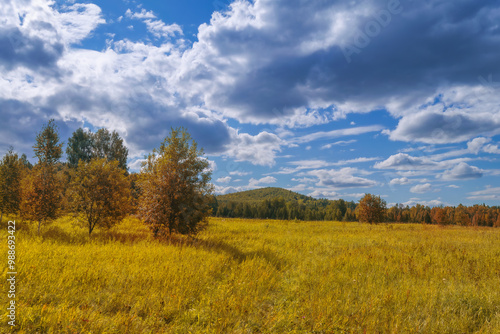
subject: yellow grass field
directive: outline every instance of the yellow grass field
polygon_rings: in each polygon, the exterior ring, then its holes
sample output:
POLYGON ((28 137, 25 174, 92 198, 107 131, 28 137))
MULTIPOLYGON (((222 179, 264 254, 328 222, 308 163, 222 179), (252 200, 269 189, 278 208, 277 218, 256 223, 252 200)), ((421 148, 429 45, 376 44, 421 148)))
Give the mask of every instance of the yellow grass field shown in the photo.
MULTIPOLYGON (((36 236, 36 227, 17 224, 17 325, 14 332, 25 333, 400 333, 500 333, 500 229, 388 224, 370 225, 357 223, 211 219, 209 228, 194 239, 179 237, 169 241, 154 240, 148 230, 137 220, 129 218, 109 231, 96 231, 91 240, 84 228, 73 224, 69 218, 63 218, 42 229, 42 236, 36 236)), ((2 229, 4 271, 2 281, 0 333, 12 332, 7 323, 7 225, 5 216, 2 229)))

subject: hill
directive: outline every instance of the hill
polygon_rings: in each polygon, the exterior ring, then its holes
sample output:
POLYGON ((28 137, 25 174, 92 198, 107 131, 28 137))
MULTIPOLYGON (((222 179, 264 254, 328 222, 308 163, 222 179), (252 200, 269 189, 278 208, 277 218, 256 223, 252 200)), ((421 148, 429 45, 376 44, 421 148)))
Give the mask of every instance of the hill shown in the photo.
POLYGON ((239 218, 282 219, 313 220, 355 220, 354 212, 356 205, 354 202, 347 202, 341 199, 337 200, 317 199, 288 190, 274 187, 267 187, 258 189, 217 196, 213 206, 213 214, 218 217, 239 218))
POLYGON ((260 202, 264 200, 271 200, 275 199, 282 198, 287 202, 294 201, 300 201, 304 202, 313 201, 317 201, 317 199, 294 192, 286 189, 274 187, 267 187, 263 188, 239 192, 216 196, 219 202, 228 202, 253 203, 260 202))

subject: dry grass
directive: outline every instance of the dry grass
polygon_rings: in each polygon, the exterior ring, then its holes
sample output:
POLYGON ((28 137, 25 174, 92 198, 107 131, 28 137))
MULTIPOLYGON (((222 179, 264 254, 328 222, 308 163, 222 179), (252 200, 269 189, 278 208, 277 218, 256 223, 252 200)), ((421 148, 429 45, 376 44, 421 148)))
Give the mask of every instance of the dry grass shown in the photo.
MULTIPOLYGON (((107 232, 98 230, 90 241, 85 230, 64 218, 43 229, 42 237, 37 236, 34 227, 24 226, 17 232, 18 272, 18 333, 359 333, 500 333, 500 229, 479 229, 417 225, 369 225, 354 223, 270 221, 227 219, 212 219, 210 227, 195 239, 180 237, 170 240, 154 240, 140 222, 131 218, 107 232)), ((9 332, 4 310, 0 326, 0 331, 9 332)), ((7 305, 7 296, 5 292, 0 296, 1 305, 7 305)), ((5 218, 2 227, 2 240, 6 240, 5 218)))

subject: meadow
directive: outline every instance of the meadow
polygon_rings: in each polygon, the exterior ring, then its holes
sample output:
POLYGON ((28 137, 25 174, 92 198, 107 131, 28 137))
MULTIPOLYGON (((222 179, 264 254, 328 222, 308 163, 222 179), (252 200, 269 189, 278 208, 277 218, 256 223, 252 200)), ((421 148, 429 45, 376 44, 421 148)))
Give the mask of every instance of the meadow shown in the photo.
MULTIPOLYGON (((146 227, 131 217, 108 231, 96 230, 90 239, 86 230, 65 217, 43 227, 41 235, 37 237, 35 225, 17 223, 17 333, 500 333, 500 229, 408 224, 384 224, 376 225, 336 222, 308 222, 211 218, 209 227, 195 238, 175 237, 169 240, 154 239, 146 227)), ((6 306, 2 308, 0 331, 8 334, 6 306)), ((1 305, 7 306, 6 280, 2 279, 1 305)), ((6 243, 7 225, 5 216, 1 228, 1 239, 6 243)))

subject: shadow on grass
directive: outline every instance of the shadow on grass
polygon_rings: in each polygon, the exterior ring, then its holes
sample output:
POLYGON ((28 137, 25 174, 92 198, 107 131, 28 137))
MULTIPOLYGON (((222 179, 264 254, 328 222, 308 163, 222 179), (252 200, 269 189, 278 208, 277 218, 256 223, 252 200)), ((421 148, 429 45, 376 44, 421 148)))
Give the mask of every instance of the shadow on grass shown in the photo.
POLYGON ((162 239, 166 243, 178 246, 184 247, 184 246, 197 248, 220 253, 224 253, 230 256, 234 260, 240 263, 253 258, 261 258, 271 265, 277 270, 281 270, 286 264, 285 260, 280 258, 270 250, 266 249, 245 252, 232 245, 229 244, 221 240, 207 239, 209 240, 176 235, 162 239))
MULTIPOLYGON (((226 254, 236 261, 240 263, 253 258, 259 258, 264 260, 278 270, 280 270, 286 265, 285 260, 278 257, 275 253, 268 249, 263 249, 245 252, 240 249, 221 240, 215 239, 201 239, 194 237, 176 234, 154 238, 150 232, 146 230, 123 231, 112 229, 108 230, 104 229, 97 230, 92 233, 90 238, 83 228, 70 230, 59 226, 54 222, 47 226, 42 226, 40 237, 44 240, 57 242, 68 245, 83 245, 95 242, 105 244, 117 242, 124 244, 133 244, 145 241, 157 242, 158 244, 169 245, 180 247, 192 247, 226 254)), ((32 236, 37 237, 36 225, 25 225, 24 229, 27 229, 32 236)))

